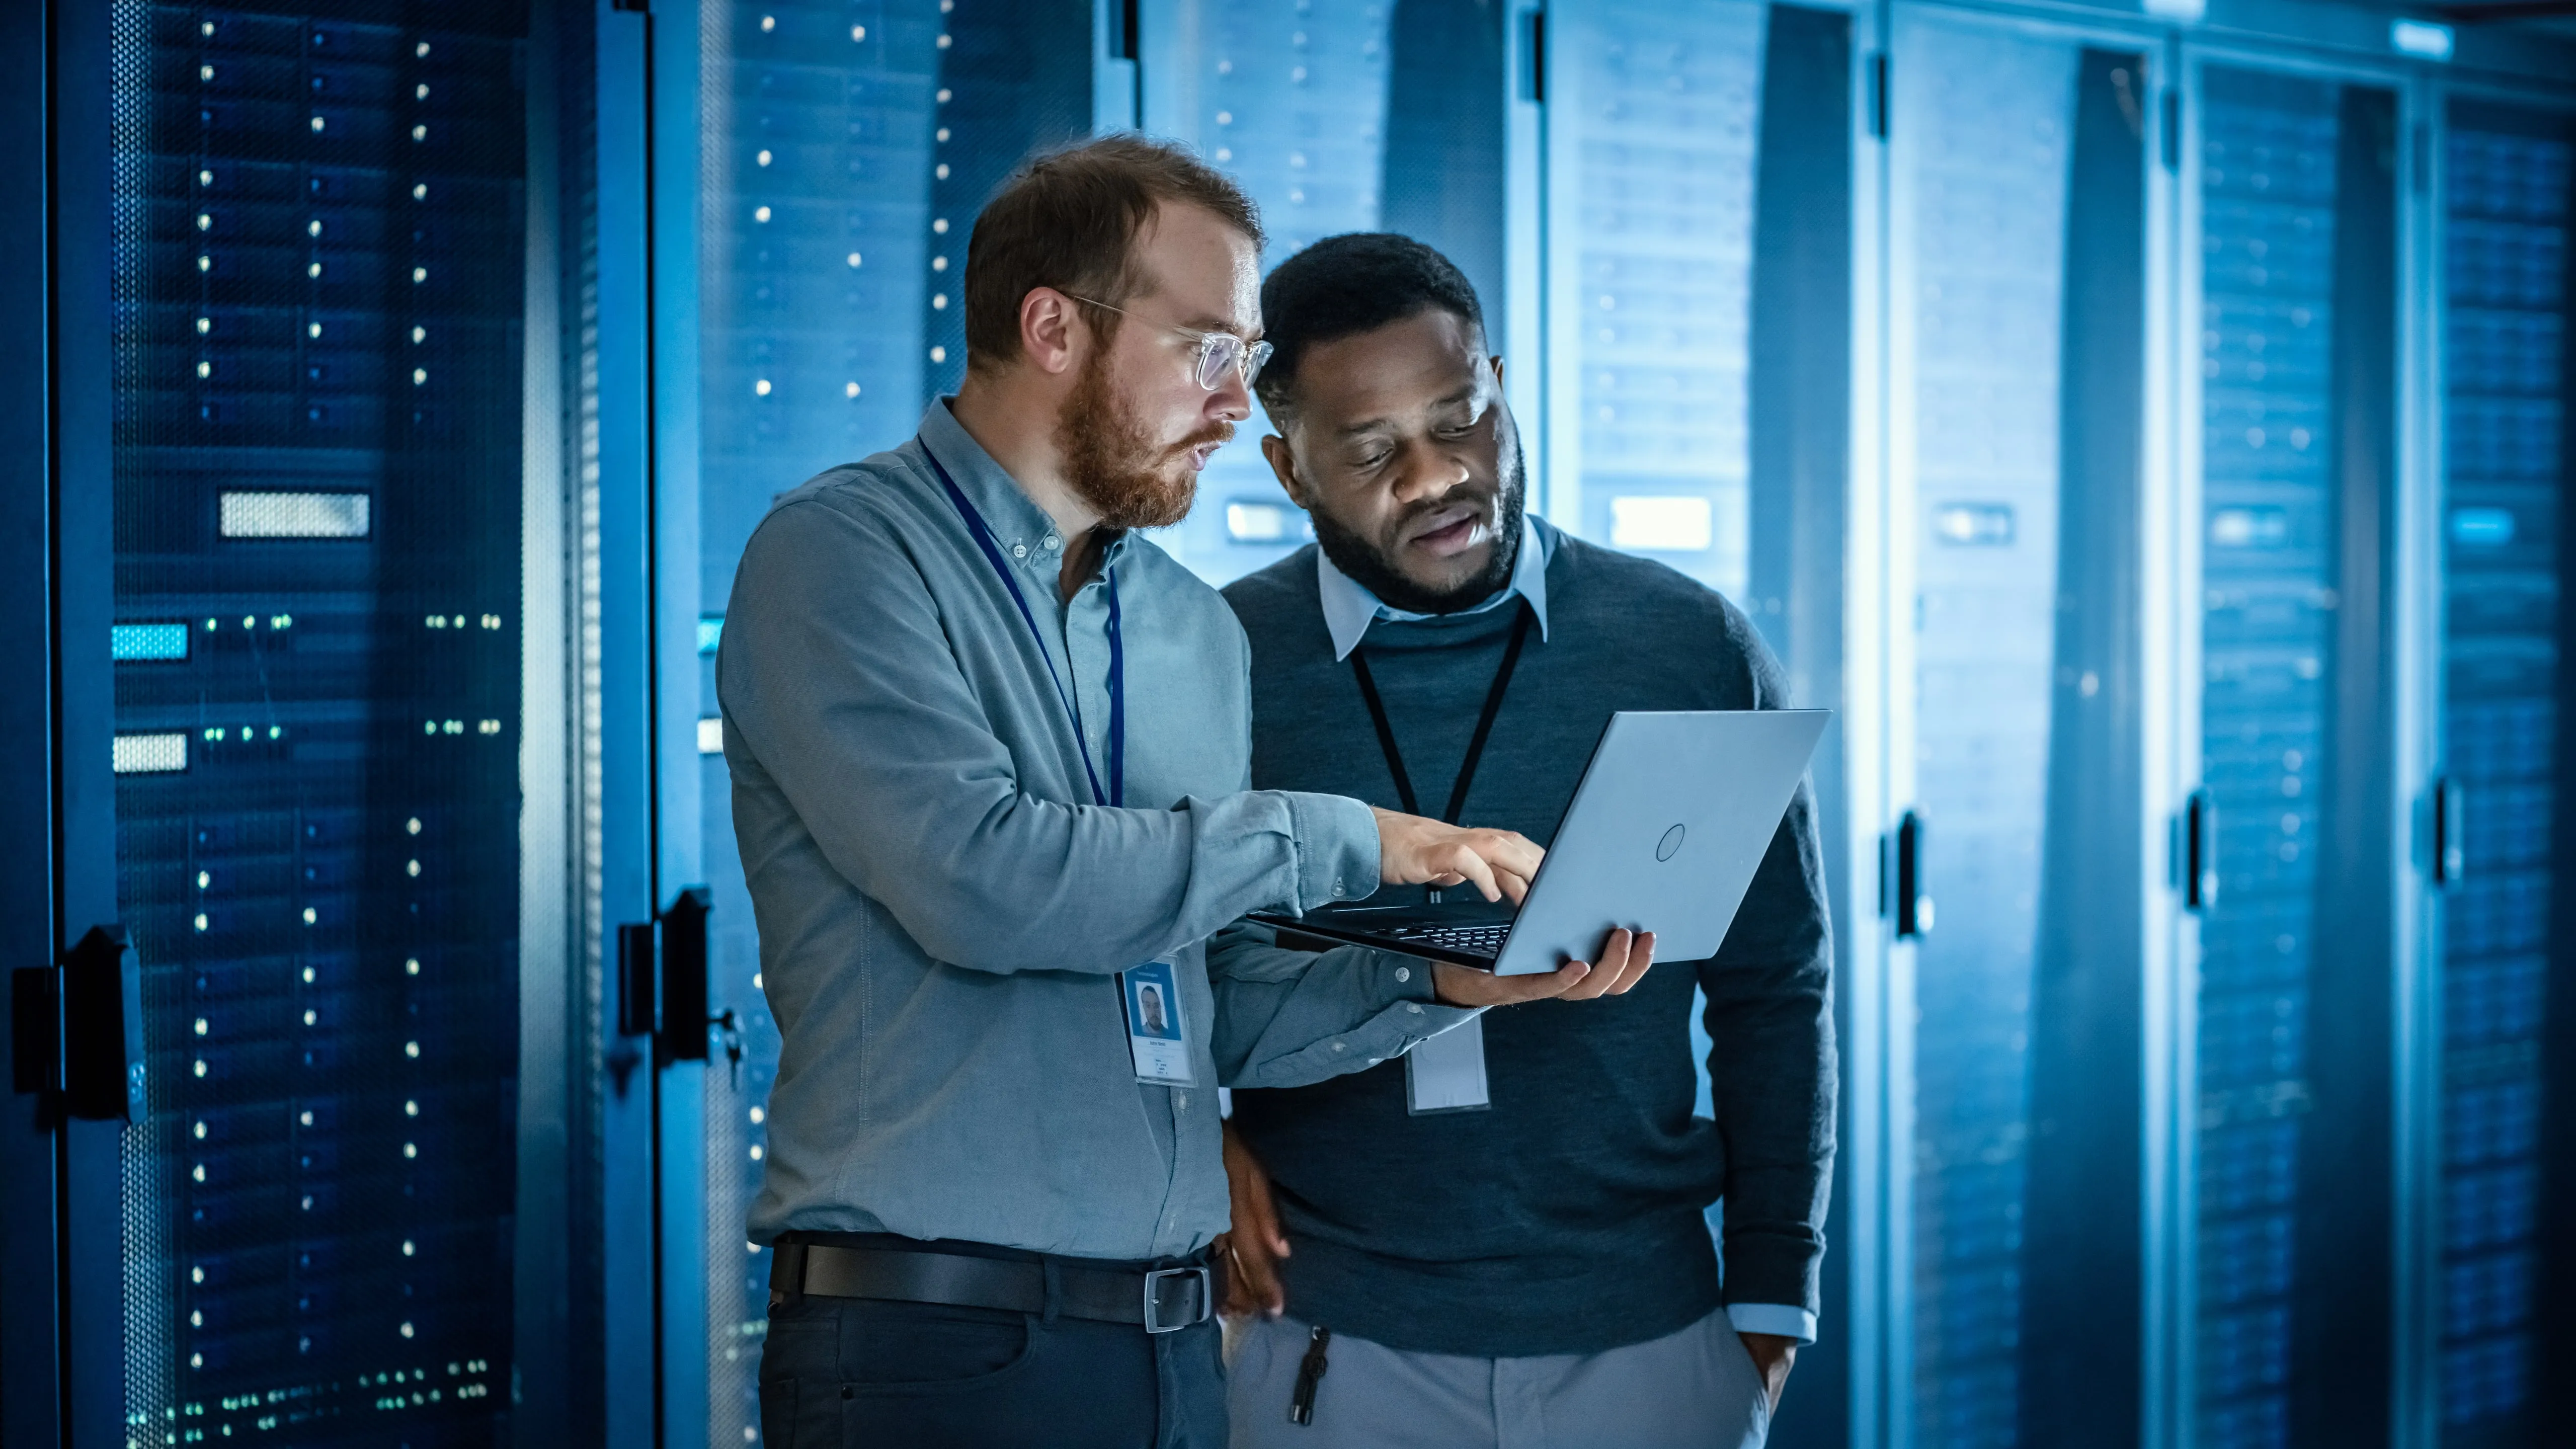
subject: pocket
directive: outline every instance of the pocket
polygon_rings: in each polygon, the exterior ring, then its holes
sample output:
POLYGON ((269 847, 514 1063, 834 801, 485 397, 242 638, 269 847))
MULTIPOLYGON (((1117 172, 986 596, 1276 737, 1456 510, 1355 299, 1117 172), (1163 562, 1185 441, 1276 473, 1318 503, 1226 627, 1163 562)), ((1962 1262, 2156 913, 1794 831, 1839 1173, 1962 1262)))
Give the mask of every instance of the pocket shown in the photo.
POLYGON ((844 1308, 839 1355, 840 1378, 848 1396, 940 1392, 975 1389, 1017 1372, 1033 1354, 1038 1340, 1029 1315, 1001 1311, 933 1305, 866 1302, 844 1308))

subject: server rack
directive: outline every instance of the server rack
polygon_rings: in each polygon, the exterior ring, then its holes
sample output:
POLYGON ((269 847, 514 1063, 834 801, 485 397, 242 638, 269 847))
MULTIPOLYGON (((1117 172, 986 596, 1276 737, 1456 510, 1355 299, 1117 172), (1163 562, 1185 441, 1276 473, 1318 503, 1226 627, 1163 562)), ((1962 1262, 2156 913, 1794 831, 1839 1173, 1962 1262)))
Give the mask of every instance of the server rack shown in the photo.
POLYGON ((2448 1445, 2539 1444, 2564 1417, 2569 1324, 2550 1299, 2567 1271, 2566 1221, 2569 1101, 2563 1058, 2571 972, 2552 917, 2567 891, 2567 848, 2552 805, 2565 770, 2566 604, 2559 581, 2566 548, 2567 277, 2571 115, 2534 97, 2460 88, 2444 97, 2434 223, 2438 253, 2438 543, 2440 563, 2437 747, 2444 772, 2426 802, 2424 865, 2443 891, 2431 938, 2438 965, 2434 1138, 2428 1164, 2439 1202, 2424 1232, 2432 1262, 2424 1334, 2439 1376, 2419 1438, 2448 1445))
POLYGON ((2168 203, 2152 140, 2161 67, 2142 34, 1927 8, 1899 13, 1889 54, 1888 433, 1889 827, 1879 889, 1893 940, 1885 960, 1889 1042, 1887 1443, 2134 1443, 2147 1391, 2140 1325, 2145 1299, 2146 943, 2156 884, 2141 849, 2149 798, 2140 725, 2149 688, 2144 630, 2153 221, 2168 203))

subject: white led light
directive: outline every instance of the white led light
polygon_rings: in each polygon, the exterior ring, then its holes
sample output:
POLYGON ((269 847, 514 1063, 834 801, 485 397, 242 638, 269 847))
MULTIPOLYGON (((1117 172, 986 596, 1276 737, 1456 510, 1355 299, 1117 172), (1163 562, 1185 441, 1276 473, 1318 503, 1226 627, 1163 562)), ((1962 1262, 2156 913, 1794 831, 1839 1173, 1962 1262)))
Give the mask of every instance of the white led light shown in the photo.
POLYGON ((748 1150, 749 1158, 754 1161, 762 1160, 764 1156, 764 1148, 758 1144, 752 1144, 748 1150))
POLYGON ((1220 126, 1226 126, 1231 125, 1234 119, 1230 111, 1219 111, 1215 117, 1216 123, 1220 126))
POLYGON ((208 1074, 207 1063, 202 1059, 198 1059, 193 1062, 193 1074, 201 1079, 208 1074))
POLYGON ((197 266, 201 273, 211 272, 211 257, 206 255, 200 255, 197 259, 197 266))
POLYGON ((324 229, 322 221, 317 218, 308 222, 308 236, 318 237, 322 234, 324 229))
POLYGON ((764 149, 756 153, 756 165, 767 168, 772 163, 773 155, 771 151, 764 149))
POLYGON ((418 958, 407 958, 406 963, 406 973, 410 975, 419 975, 421 968, 418 958))
POLYGON ((932 299, 933 310, 945 310, 948 304, 948 299, 944 293, 938 293, 932 299))
POLYGON ((773 32, 776 26, 776 21, 774 16, 765 15, 761 17, 760 28, 764 33, 773 32))
POLYGON ((316 261, 308 264, 308 278, 318 279, 323 274, 323 263, 316 261))
POLYGON ((191 1281, 197 1283, 203 1283, 205 1278, 204 1271, 201 1266, 192 1267, 191 1274, 191 1281))
POLYGON ((762 1123, 765 1119, 765 1109, 757 1104, 748 1109, 748 1120, 755 1125, 762 1123))
POLYGON ((753 390, 757 396, 768 396, 773 391, 771 382, 764 378, 755 381, 753 390))
POLYGON ((934 363, 944 363, 947 355, 945 346, 933 346, 929 351, 929 360, 934 363))
POLYGON ((196 219, 196 223, 200 230, 210 230, 212 222, 210 214, 200 213, 196 219))
POLYGON ((308 966, 301 970, 301 979, 308 984, 312 983, 317 979, 315 968, 308 966))
POLYGON ((211 318, 199 317, 196 321, 196 330, 201 336, 211 333, 211 318))
POLYGON ((406 1142, 403 1146, 403 1156, 407 1159, 415 1159, 417 1155, 416 1144, 406 1142))
POLYGON ((202 65, 200 71, 200 79, 204 82, 212 82, 215 78, 215 69, 210 65, 202 65))
POLYGON ((1616 548, 1679 552, 1704 551, 1713 545, 1714 519, 1711 501, 1702 497, 1670 496, 1632 496, 1612 498, 1612 544, 1616 548))
POLYGON ((416 325, 411 329, 410 340, 414 345, 418 345, 425 341, 426 331, 424 327, 416 325))
POLYGON ((723 723, 720 715, 699 718, 696 724, 697 748, 700 755, 721 755, 723 751, 723 723))
POLYGON ((933 234, 945 235, 949 229, 948 221, 944 218, 936 218, 932 224, 933 234))
POLYGON ((1274 503, 1252 501, 1227 503, 1224 514, 1227 535, 1232 542, 1248 544, 1272 544, 1286 541, 1290 538, 1292 525, 1289 510, 1274 503))
MULTIPOLYGON (((202 1310, 191 1310, 189 1321, 192 1327, 203 1327, 203 1315, 202 1310)), ((202 1176, 198 1179, 202 1181, 202 1176)))
POLYGON ((307 1109, 300 1113, 300 1124, 307 1127, 313 1126, 313 1113, 307 1109))
POLYGON ((207 1035, 209 1031, 209 1020, 201 1017, 196 1019, 194 1023, 194 1033, 201 1036, 207 1035))
POLYGON ((150 734, 123 734, 115 736, 112 747, 112 769, 117 774, 162 773, 187 770, 187 736, 182 732, 150 734))
POLYGON ((862 262, 861 252, 853 251, 848 253, 845 260, 848 267, 855 269, 861 266, 862 262))
POLYGON ((426 125, 415 125, 411 131, 411 138, 417 143, 425 142, 427 133, 426 125))
POLYGON ((208 888, 211 884, 211 873, 206 871, 200 871, 197 878, 197 884, 200 889, 208 888))
POLYGON ((322 324, 317 322, 309 325, 308 330, 309 337, 317 339, 321 337, 323 331, 322 324))
POLYGON ((419 1107, 416 1099, 407 1099, 405 1105, 406 1116, 416 1117, 419 1115, 419 1107))
POLYGON ((403 1256, 414 1256, 416 1251, 416 1244, 411 1240, 405 1240, 402 1245, 403 1256))
POLYGON ((412 273, 412 279, 415 285, 424 284, 428 274, 425 268, 415 267, 412 273))
POLYGON ((198 179, 201 186, 212 186, 214 179, 214 173, 210 170, 200 170, 198 179))
POLYGON ((2390 44, 2400 53, 2435 61, 2448 61, 2452 57, 2454 46, 2454 32, 2450 26, 2422 21, 2400 19, 2392 21, 2390 29, 2390 44))
POLYGON ((415 57, 426 58, 431 52, 430 42, 422 41, 416 44, 415 57))
MULTIPOLYGON (((192 1368, 202 1368, 204 1363, 202 1353, 191 1353, 190 1362, 192 1368)), ((207 27, 211 30, 211 26, 207 27)))
POLYGON ((196 375, 201 379, 210 378, 212 370, 210 361, 201 361, 196 364, 196 375))
POLYGON ((756 972, 751 980, 755 990, 759 990, 764 989, 762 977, 762 973, 756 972))
POLYGON ((201 1119, 193 1124, 193 1134, 197 1139, 202 1140, 207 1136, 207 1126, 201 1119))
POLYGON ((1230 148, 1220 147, 1215 153, 1215 159, 1221 162, 1232 160, 1233 154, 1230 148))
POLYGON ((430 87, 425 83, 418 83, 416 87, 415 98, 424 100, 430 95, 430 87))
POLYGON ((225 538, 357 539, 369 536, 371 500, 365 493, 223 492, 219 499, 219 534, 225 538))
POLYGON ((318 114, 310 118, 310 130, 315 133, 322 133, 325 129, 325 119, 318 114))
POLYGON ((950 129, 944 126, 937 129, 935 133, 935 140, 940 143, 945 143, 951 139, 950 129))
POLYGON ((853 42, 863 42, 866 38, 866 27, 862 25, 855 25, 851 27, 850 37, 853 42))
POLYGON ((428 188, 425 183, 416 183, 412 191, 413 199, 417 201, 425 200, 428 188))
POLYGON ((859 383, 854 380, 845 384, 845 397, 853 399, 859 398, 862 390, 859 383))
POLYGON ((948 179, 950 172, 950 167, 945 163, 940 163, 935 168, 935 179, 944 180, 948 179))
POLYGON ((404 1052, 407 1058, 416 1059, 420 1056, 420 1048, 417 1041, 410 1041, 405 1044, 404 1052))
POLYGON ((764 224, 772 219, 772 211, 770 207, 764 205, 755 209, 754 214, 755 221, 764 224))
POLYGON ((944 51, 952 46, 953 41, 950 35, 944 33, 937 36, 934 47, 944 51))
POLYGON ((428 375, 425 369, 416 368, 412 375, 412 380, 415 386, 420 386, 425 384, 428 375))
POLYGON ((935 101, 944 105, 952 99, 953 92, 949 89, 943 87, 935 93, 935 101))
POLYGON ((304 1024, 309 1027, 316 1025, 318 1020, 318 1014, 315 1010, 309 1009, 303 1013, 304 1024))
POLYGON ((312 925, 318 923, 318 913, 316 909, 308 906, 302 910, 302 918, 305 924, 312 925))
POLYGON ((414 1324, 405 1322, 400 1325, 400 1332, 402 1337, 409 1339, 415 1336, 414 1324))

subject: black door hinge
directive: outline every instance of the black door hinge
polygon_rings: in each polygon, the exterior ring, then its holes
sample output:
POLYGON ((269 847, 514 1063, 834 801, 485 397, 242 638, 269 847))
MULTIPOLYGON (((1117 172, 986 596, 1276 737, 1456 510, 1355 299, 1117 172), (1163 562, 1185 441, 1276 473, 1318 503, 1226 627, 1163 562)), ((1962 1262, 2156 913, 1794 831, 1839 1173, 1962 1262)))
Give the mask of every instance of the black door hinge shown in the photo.
POLYGON ((1544 104, 1546 100, 1546 17, 1544 9, 1534 9, 1525 13, 1526 24, 1523 63, 1521 70, 1521 98, 1528 103, 1544 104))
POLYGON ((1890 61, 1886 52, 1872 52, 1869 58, 1868 86, 1869 128, 1871 136, 1883 142, 1890 137, 1891 127, 1890 61))

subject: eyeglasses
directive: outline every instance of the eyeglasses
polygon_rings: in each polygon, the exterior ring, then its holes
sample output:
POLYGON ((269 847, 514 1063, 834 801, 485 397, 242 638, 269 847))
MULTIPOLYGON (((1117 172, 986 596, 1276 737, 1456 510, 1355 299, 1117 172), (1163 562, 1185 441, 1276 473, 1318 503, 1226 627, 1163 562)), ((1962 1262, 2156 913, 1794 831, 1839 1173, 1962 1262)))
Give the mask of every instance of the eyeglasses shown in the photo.
MULTIPOLYGON (((1161 329, 1196 340, 1197 346, 1195 360, 1195 379, 1204 390, 1216 391, 1228 370, 1239 370, 1246 388, 1250 388, 1273 351, 1272 343, 1264 342, 1246 343, 1240 336, 1227 332, 1165 326, 1161 329)), ((1124 308, 1076 295, 1073 299, 1126 317, 1136 316, 1124 308)))

